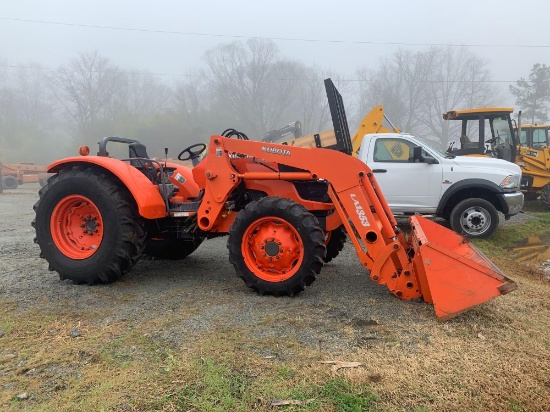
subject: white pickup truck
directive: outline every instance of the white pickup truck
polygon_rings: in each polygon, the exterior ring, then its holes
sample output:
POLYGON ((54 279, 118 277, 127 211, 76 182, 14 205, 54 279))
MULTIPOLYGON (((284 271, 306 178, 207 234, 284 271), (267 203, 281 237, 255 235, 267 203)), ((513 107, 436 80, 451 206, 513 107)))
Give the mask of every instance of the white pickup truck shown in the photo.
POLYGON ((392 212, 408 214, 432 214, 446 219, 453 230, 472 238, 486 238, 495 231, 499 223, 499 212, 503 213, 506 219, 520 212, 523 206, 523 195, 520 190, 521 170, 516 164, 495 158, 483 157, 454 156, 442 153, 409 135, 392 133, 377 133, 364 136, 357 156, 372 169, 392 212))

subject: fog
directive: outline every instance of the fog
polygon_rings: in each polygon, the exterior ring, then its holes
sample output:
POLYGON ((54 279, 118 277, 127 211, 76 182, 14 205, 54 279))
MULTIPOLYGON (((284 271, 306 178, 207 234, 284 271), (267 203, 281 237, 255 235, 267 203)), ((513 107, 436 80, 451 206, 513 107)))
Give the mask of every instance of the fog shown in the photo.
MULTIPOLYGON (((46 116, 50 121, 37 123, 31 133, 12 125, 13 133, 0 124, 0 161, 48 161, 75 151, 80 143, 94 144, 103 133, 143 139, 155 154, 160 154, 162 145, 170 145, 176 151, 195 141, 204 141, 209 133, 219 133, 226 127, 244 127, 258 138, 270 128, 281 127, 294 120, 304 121, 306 108, 292 99, 278 101, 288 105, 280 114, 262 115, 262 121, 246 120, 247 108, 224 111, 213 107, 213 101, 222 106, 223 89, 205 59, 206 51, 219 50, 219 57, 228 57, 218 47, 237 43, 245 48, 251 38, 276 47, 276 59, 269 63, 291 62, 301 74, 294 88, 305 78, 318 80, 321 89, 323 76, 335 77, 344 97, 351 130, 355 130, 358 121, 373 104, 388 103, 374 100, 385 96, 372 94, 384 62, 393 61, 398 53, 409 54, 405 62, 417 61, 416 56, 434 49, 446 51, 451 63, 461 54, 480 62, 476 71, 482 93, 470 102, 520 108, 507 88, 522 77, 527 79, 534 64, 550 64, 550 37, 547 32, 550 3, 541 0, 518 3, 497 1, 465 1, 453 3, 432 0, 371 2, 345 1, 298 1, 256 2, 239 0, 202 2, 157 0, 153 2, 140 0, 78 2, 67 0, 44 1, 20 0, 1 2, 0 14, 0 84, 12 90, 20 88, 21 71, 25 68, 40 66, 46 80, 44 98, 54 110, 46 116), (134 110, 132 120, 111 119, 86 130, 80 129, 63 96, 48 77, 59 73, 59 67, 71 68, 71 63, 81 55, 94 53, 111 66, 128 73, 147 72, 151 78, 147 86, 126 79, 128 90, 163 89, 151 99, 166 99, 144 112, 134 110), (163 120, 153 125, 155 114, 179 113, 184 108, 189 119, 182 123, 163 120), (197 84, 194 93, 204 101, 191 111, 188 102, 191 83, 197 84)), ((318 110, 307 125, 311 132, 318 127, 330 128, 324 109, 324 97, 321 93, 318 110)), ((446 146, 449 137, 409 121, 411 132, 430 134, 427 138, 446 146)), ((402 124, 407 116, 390 104, 387 110, 402 124)), ((421 116, 421 112, 410 109, 408 117, 421 116)), ((442 113, 428 112, 439 119, 442 113)), ((464 107, 467 98, 458 103, 464 107)))

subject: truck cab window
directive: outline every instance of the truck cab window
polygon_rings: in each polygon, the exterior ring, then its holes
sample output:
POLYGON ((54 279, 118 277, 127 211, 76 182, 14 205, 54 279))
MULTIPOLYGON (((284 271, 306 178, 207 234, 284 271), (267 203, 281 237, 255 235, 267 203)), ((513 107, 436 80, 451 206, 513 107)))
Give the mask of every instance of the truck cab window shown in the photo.
POLYGON ((401 139, 386 139, 382 138, 376 140, 375 144, 373 157, 375 162, 405 162, 403 163, 411 162, 413 158, 413 146, 411 143, 401 139))

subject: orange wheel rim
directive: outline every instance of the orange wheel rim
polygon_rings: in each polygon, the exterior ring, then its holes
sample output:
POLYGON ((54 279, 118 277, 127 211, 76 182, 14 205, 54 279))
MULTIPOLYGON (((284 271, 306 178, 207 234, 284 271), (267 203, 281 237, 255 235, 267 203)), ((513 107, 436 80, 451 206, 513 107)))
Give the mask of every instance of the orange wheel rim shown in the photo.
POLYGON ((60 200, 55 207, 52 213, 50 221, 50 228, 53 241, 59 251, 67 257, 73 259, 85 259, 90 257, 97 252, 103 237, 103 223, 100 211, 94 203, 89 199, 80 195, 70 195, 60 200))
POLYGON ((254 221, 247 229, 243 237, 241 250, 247 267, 260 279, 271 282, 281 282, 292 277, 298 271, 303 260, 303 243, 297 230, 285 220, 275 217, 266 217, 254 221))

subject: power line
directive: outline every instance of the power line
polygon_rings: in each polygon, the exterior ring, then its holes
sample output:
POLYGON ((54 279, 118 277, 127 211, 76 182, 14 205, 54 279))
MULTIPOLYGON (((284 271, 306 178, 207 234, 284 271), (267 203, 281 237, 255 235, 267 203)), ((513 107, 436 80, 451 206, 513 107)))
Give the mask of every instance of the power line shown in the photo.
MULTIPOLYGON (((145 75, 163 76, 186 77, 195 77, 208 78, 214 76, 200 75, 183 74, 167 73, 158 73, 144 72, 128 70, 104 70, 104 72, 115 73, 123 73, 145 75)), ((54 71, 59 69, 57 68, 48 67, 40 66, 34 66, 14 65, 0 64, 0 67, 12 68, 33 69, 37 70, 54 71)), ((93 73, 97 73, 100 71, 93 71, 93 73)))
POLYGON ((13 18, 7 17, 0 17, 0 20, 14 21, 32 23, 56 25, 63 26, 78 27, 124 31, 128 31, 150 33, 184 35, 210 37, 214 37, 244 39, 258 39, 278 41, 293 41, 323 43, 352 44, 373 45, 415 46, 439 46, 462 47, 495 47, 518 48, 550 48, 550 45, 534 45, 502 44, 460 44, 438 43, 423 43, 391 42, 359 41, 347 40, 325 39, 301 38, 269 37, 246 35, 233 35, 214 33, 209 33, 187 32, 136 28, 94 25, 38 20, 13 18))
MULTIPOLYGON (((215 76, 190 74, 160 73, 145 72, 126 70, 106 70, 103 72, 114 73, 118 73, 123 74, 123 73, 143 75, 164 76, 184 77, 203 78, 215 78, 215 76)), ((518 80, 416 80, 412 83, 514 83, 518 80)), ((34 69, 39 70, 54 71, 59 69, 57 68, 46 67, 40 66, 34 66, 14 65, 0 64, 0 67, 11 68, 34 69)), ((309 81, 316 80, 318 79, 306 78, 277 78, 272 80, 287 81, 309 81)), ((364 82, 369 81, 368 79, 340 79, 339 82, 364 82)), ((94 71, 96 74, 98 71, 94 71)))

